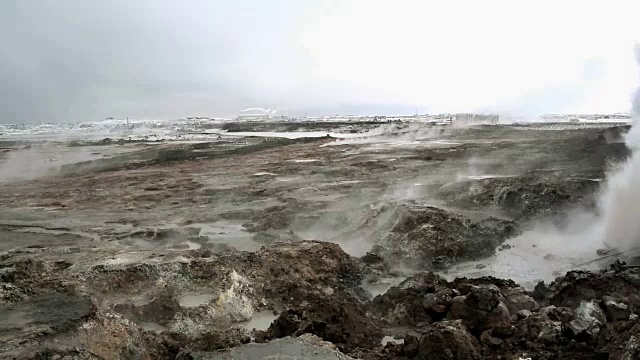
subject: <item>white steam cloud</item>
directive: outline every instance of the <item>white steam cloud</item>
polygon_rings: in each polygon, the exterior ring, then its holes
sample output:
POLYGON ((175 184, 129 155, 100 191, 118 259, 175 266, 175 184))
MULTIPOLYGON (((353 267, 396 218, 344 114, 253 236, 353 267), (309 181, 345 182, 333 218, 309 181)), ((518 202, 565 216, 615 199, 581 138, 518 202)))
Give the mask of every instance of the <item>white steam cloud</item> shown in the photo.
MULTIPOLYGON (((638 207, 640 203, 640 155, 637 151, 640 147, 640 86, 634 94, 632 101, 632 127, 625 139, 627 146, 633 150, 632 156, 617 173, 610 178, 603 201, 604 223, 604 240, 609 245, 623 250, 634 249, 640 247, 640 211, 638 207)), ((640 67, 640 43, 636 48, 636 59, 640 67)))

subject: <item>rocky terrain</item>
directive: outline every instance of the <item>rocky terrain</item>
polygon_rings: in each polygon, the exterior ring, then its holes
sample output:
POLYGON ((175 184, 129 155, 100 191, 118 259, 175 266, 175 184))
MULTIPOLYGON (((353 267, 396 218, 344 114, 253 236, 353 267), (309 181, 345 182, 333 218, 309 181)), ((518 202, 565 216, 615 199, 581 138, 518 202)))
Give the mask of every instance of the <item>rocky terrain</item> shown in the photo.
POLYGON ((570 228, 576 212, 598 217, 597 196, 608 171, 630 155, 621 138, 627 127, 489 126, 466 128, 394 127, 392 131, 345 140, 329 137, 288 139, 224 135, 204 143, 136 142, 6 144, 5 158, 48 146, 48 152, 88 146, 103 149, 101 158, 67 164, 33 179, 5 181, 0 190, 0 359, 351 359, 634 359, 640 357, 640 269, 616 261, 609 250, 583 257, 552 252, 534 230, 541 225, 561 231, 570 228), (549 268, 549 276, 526 275, 527 284, 499 278, 495 265, 517 268, 537 260, 549 268), (531 254, 520 264, 503 260, 531 254))

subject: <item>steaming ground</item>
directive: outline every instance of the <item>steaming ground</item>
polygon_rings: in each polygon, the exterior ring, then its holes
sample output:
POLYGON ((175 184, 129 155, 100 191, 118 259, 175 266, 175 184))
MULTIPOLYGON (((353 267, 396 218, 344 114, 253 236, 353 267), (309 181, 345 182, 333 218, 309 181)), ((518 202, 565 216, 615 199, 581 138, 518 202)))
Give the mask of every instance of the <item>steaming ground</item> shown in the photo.
POLYGON ((314 239, 337 242, 353 256, 364 256, 388 230, 394 215, 380 208, 410 202, 432 205, 477 222, 490 217, 518 221, 525 229, 522 234, 506 240, 513 248, 497 252, 495 256, 468 263, 455 258, 447 276, 493 275, 532 284, 539 280, 550 280, 569 268, 594 259, 596 250, 604 246, 601 226, 591 225, 595 210, 591 196, 596 193, 609 165, 625 156, 616 133, 602 145, 602 132, 611 125, 595 124, 516 125, 461 129, 444 127, 393 124, 358 133, 327 131, 334 138, 324 138, 327 132, 243 132, 205 131, 216 135, 206 143, 168 141, 109 140, 23 141, 9 148, 1 160, 2 180, 9 183, 0 194, 4 209, 19 218, 35 211, 55 224, 59 218, 80 218, 91 223, 77 229, 128 247, 233 248, 250 251, 272 242, 314 239), (167 236, 162 242, 139 239, 126 232, 136 230, 195 234, 197 241, 181 241, 178 236, 167 236), (531 197, 544 186, 561 196, 542 199, 554 204, 535 204, 536 198, 519 202, 518 197, 531 197), (556 209, 571 210, 573 223, 560 229, 553 223, 556 209), (576 188, 565 189, 558 181, 576 181, 576 188), (128 231, 113 227, 115 221, 129 225, 128 231), (513 199, 499 199, 513 191, 513 199), (294 140, 310 135, 310 140, 294 140))
POLYGON ((461 264, 452 268, 443 277, 453 280, 457 277, 474 277, 491 276, 512 280, 532 290, 539 281, 549 282, 571 270, 598 270, 609 263, 604 260, 595 262, 597 250, 605 248, 597 221, 596 216, 582 215, 581 224, 575 224, 569 228, 559 230, 548 224, 535 226, 522 234, 507 241, 508 246, 504 249, 500 249, 495 256, 487 259, 461 264))
MULTIPOLYGON (((625 137, 625 142, 634 152, 633 156, 611 173, 600 205, 603 213, 602 220, 605 241, 611 246, 624 250, 633 250, 636 254, 640 253, 640 223, 638 219, 637 204, 640 199, 640 188, 637 184, 640 179, 640 157, 637 153, 640 146, 640 128, 636 125, 640 124, 640 87, 635 91, 632 101, 632 121, 634 125, 625 137)), ((640 45, 636 45, 636 61, 640 65, 640 45)))
MULTIPOLYGON (((294 132, 284 124, 255 124, 255 133, 249 124, 160 131, 145 138, 131 138, 129 133, 110 132, 109 140, 92 136, 63 138, 58 131, 52 139, 24 136, 18 140, 3 139, 0 161, 0 245, 2 268, 41 272, 28 287, 1 287, 2 302, 19 302, 52 288, 71 288, 94 297, 98 311, 114 312, 147 329, 193 335, 211 327, 227 331, 232 324, 263 328, 292 301, 304 300, 296 289, 305 289, 310 281, 319 281, 320 293, 304 293, 311 298, 335 293, 334 281, 352 283, 355 278, 339 278, 334 272, 318 276, 307 267, 324 260, 321 269, 361 269, 357 284, 372 297, 427 269, 447 278, 490 276, 511 279, 531 290, 540 280, 548 282, 572 269, 597 269, 608 266, 614 258, 600 258, 597 250, 629 242, 629 235, 620 240, 614 235, 638 233, 637 225, 625 211, 613 215, 601 206, 600 198, 613 185, 632 188, 636 168, 627 165, 620 174, 608 179, 609 172, 623 166, 630 152, 623 142, 628 125, 564 124, 457 127, 397 124, 380 126, 345 124, 297 126, 294 132), (348 255, 306 240, 338 244, 348 255)), ((634 206, 632 189, 624 193, 630 196, 605 195, 617 210, 634 206)), ((1 278, 24 279, 19 274, 1 278)))

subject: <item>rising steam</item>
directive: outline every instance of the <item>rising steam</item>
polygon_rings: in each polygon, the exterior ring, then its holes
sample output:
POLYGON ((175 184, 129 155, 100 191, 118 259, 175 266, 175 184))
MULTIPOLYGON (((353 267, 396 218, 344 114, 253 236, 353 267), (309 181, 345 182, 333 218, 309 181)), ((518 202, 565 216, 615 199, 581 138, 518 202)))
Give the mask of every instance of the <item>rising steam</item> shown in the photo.
MULTIPOLYGON (((610 177, 603 201, 604 225, 604 241, 609 245, 624 250, 640 248, 640 155, 637 151, 640 147, 640 87, 635 92, 632 101, 632 127, 625 139, 626 144, 632 151, 632 156, 617 173, 610 177)), ((640 67, 640 45, 636 45, 636 58, 640 67)))

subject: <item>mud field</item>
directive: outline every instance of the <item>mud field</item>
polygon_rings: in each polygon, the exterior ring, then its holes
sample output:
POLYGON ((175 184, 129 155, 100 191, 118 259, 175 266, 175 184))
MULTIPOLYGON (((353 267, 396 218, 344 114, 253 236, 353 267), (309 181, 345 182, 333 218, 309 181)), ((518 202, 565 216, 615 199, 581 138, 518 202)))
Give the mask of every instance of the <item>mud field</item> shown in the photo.
POLYGON ((640 354, 640 269, 614 262, 600 235, 598 197, 608 173, 631 154, 622 140, 626 126, 551 124, 471 127, 465 128, 369 124, 339 129, 234 125, 212 131, 207 141, 25 140, 0 142, 0 162, 22 170, 0 176, 0 358, 38 359, 637 359, 640 354))

